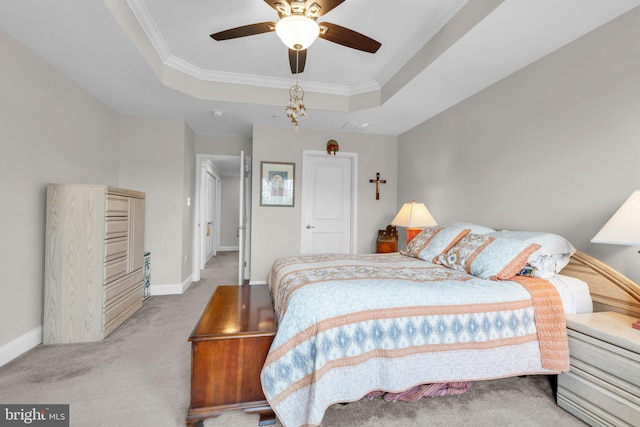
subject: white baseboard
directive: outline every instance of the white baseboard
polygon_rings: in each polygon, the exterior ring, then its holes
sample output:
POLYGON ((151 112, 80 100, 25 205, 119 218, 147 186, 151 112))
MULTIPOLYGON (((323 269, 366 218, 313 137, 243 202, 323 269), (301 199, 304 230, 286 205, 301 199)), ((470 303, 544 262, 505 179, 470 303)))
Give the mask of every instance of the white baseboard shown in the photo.
POLYGON ((262 285, 266 284, 266 281, 264 280, 260 281, 251 281, 250 280, 249 285, 262 285))
POLYGON ((0 347, 0 366, 2 366, 31 349, 42 343, 42 337, 43 329, 41 325, 6 344, 0 347))
POLYGON ((177 294, 181 294, 183 293, 181 284, 161 284, 163 285, 157 284, 152 284, 149 286, 150 294, 151 296, 172 295, 177 294))
POLYGON ((190 286, 193 282, 193 274, 189 275, 182 284, 182 293, 184 293, 190 286))
POLYGON ((193 281, 193 275, 191 275, 180 284, 151 284, 149 288, 151 296, 183 294, 186 291, 193 281))
POLYGON ((239 247, 237 246, 223 246, 219 248, 218 251, 224 252, 225 251, 239 251, 239 247))

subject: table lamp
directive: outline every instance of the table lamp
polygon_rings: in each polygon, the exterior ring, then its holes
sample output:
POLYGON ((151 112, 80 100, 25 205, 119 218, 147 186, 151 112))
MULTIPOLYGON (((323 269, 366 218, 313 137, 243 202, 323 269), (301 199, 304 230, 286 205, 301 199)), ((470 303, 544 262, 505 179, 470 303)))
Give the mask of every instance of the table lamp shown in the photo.
MULTIPOLYGON (((631 195, 594 237, 590 242, 599 243, 625 245, 640 245, 640 191, 636 190, 631 195)), ((636 329, 640 329, 640 320, 631 325, 636 329)))
POLYGON ((404 203, 400 210, 392 221, 391 225, 402 227, 406 227, 406 244, 408 245, 410 241, 426 227, 438 225, 435 220, 423 203, 418 203, 414 200, 409 203, 404 203))
POLYGON ((640 245, 640 191, 636 190, 631 195, 594 237, 590 242, 597 243, 628 245, 640 245))

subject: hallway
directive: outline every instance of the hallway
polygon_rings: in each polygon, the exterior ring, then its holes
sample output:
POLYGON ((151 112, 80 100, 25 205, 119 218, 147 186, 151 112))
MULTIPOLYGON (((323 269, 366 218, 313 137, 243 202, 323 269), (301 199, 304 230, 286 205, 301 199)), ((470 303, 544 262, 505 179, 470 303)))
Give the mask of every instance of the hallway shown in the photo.
POLYGON ((239 255, 238 251, 218 251, 217 255, 213 257, 206 263, 205 267, 201 272, 201 280, 208 280, 213 279, 216 285, 224 284, 225 285, 236 284, 238 280, 238 259, 239 255))

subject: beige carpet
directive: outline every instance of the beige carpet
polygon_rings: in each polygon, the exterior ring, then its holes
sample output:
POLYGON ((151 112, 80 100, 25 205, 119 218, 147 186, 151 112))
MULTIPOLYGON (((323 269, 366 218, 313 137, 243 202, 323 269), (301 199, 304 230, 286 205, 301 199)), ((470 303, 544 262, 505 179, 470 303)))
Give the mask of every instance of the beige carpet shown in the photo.
MULTIPOLYGON (((71 427, 165 427, 183 426, 189 403, 190 369, 190 345, 187 340, 216 286, 222 284, 235 284, 237 276, 237 252, 222 252, 207 265, 200 281, 191 285, 184 295, 150 297, 143 308, 103 342, 82 344, 39 346, 0 368, 0 403, 45 404, 63 403, 70 404, 71 427)), ((332 406, 327 411, 322 425, 351 427, 464 426, 585 426, 581 422, 555 405, 548 377, 532 376, 474 383, 468 393, 457 397, 427 398, 415 403, 388 403, 379 399, 332 406)), ((235 411, 205 422, 206 427, 257 427, 258 417, 235 411)))

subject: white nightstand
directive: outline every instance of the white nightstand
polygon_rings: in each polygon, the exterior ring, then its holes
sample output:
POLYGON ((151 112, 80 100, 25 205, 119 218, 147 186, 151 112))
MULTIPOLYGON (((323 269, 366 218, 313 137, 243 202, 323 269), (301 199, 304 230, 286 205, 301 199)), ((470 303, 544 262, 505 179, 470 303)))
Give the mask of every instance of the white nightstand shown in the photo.
POLYGON ((570 372, 559 375, 558 382, 557 403, 561 407, 587 423, 596 426, 640 426, 640 331, 631 327, 636 318, 613 312, 599 312, 567 316, 570 358, 570 372))

